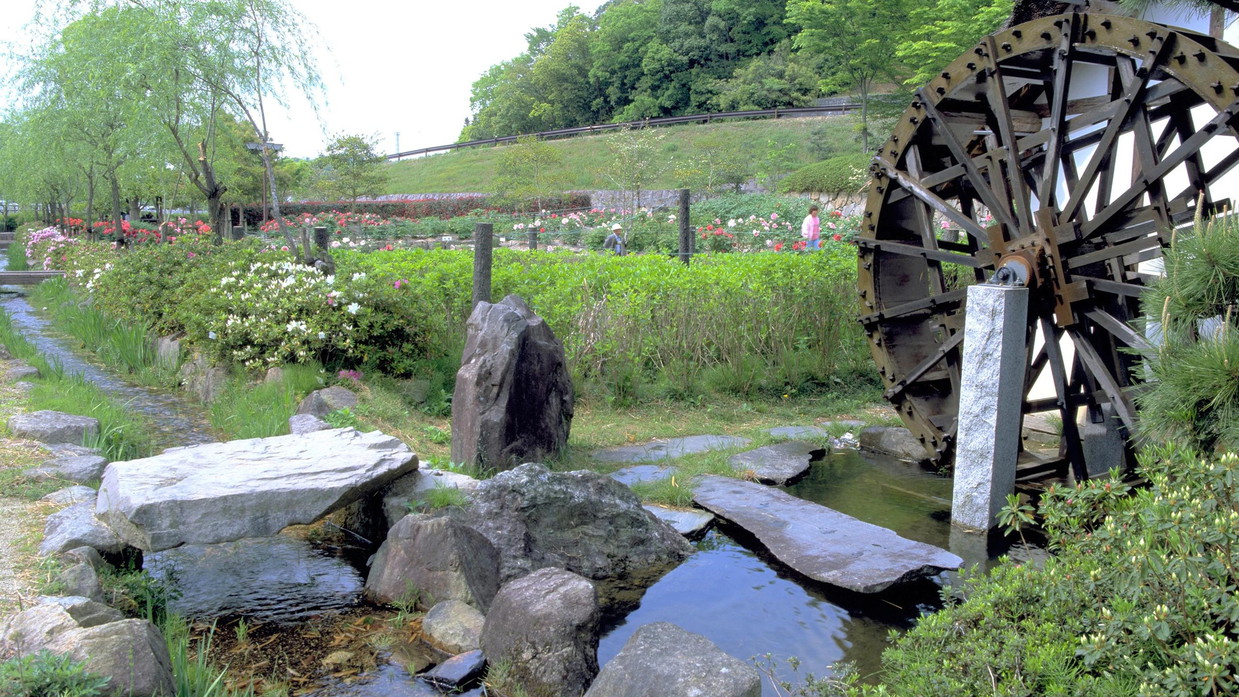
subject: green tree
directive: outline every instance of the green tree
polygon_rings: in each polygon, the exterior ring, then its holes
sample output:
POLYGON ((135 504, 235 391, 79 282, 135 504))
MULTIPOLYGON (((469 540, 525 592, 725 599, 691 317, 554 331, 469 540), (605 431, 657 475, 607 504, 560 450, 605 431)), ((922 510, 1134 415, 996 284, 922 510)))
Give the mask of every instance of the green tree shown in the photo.
POLYGON ((879 81, 897 82, 906 77, 907 70, 896 54, 897 38, 905 34, 909 25, 909 13, 913 6, 910 0, 788 0, 787 21, 802 28, 794 39, 795 47, 820 54, 823 61, 822 89, 828 93, 854 89, 859 93, 862 106, 862 148, 869 150, 869 123, 870 99, 874 87, 879 81))
POLYGON ((376 196, 382 192, 388 179, 388 174, 384 166, 386 159, 377 149, 377 139, 356 135, 338 134, 328 145, 325 153, 316 163, 326 191, 331 192, 333 198, 355 201, 364 196, 376 196))
POLYGON ((811 105, 818 92, 818 58, 808 52, 792 53, 788 43, 784 43, 769 54, 757 56, 735 71, 731 78, 718 81, 715 88, 716 94, 710 102, 717 109, 723 111, 767 109, 782 107, 798 107, 811 105))
POLYGON ((630 210, 634 212, 641 208, 641 190, 670 167, 673 163, 662 152, 661 143, 665 136, 663 132, 653 128, 633 128, 625 127, 607 135, 607 147, 610 154, 609 168, 604 174, 617 188, 628 193, 632 202, 630 210))
POLYGON ((986 35, 994 31, 1012 14, 1012 0, 938 0, 912 9, 911 28, 895 49, 898 59, 908 66, 914 66, 912 74, 905 82, 914 87, 919 87, 938 75, 943 68, 972 47, 986 35))
POLYGON ((535 210, 542 210, 542 199, 562 191, 564 179, 563 159, 559 151, 554 146, 531 135, 517 138, 517 143, 505 147, 499 160, 499 173, 495 180, 496 191, 504 202, 516 205, 533 204, 535 210))

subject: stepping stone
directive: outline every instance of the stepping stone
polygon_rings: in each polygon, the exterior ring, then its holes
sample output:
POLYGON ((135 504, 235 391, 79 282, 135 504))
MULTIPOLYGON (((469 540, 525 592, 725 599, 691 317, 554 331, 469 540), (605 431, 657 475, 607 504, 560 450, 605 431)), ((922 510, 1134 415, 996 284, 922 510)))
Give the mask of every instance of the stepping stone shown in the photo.
POLYGON ((800 441, 792 440, 765 446, 732 456, 728 463, 737 470, 743 472, 752 471, 755 479, 764 484, 784 485, 804 475, 810 468, 812 462, 822 459, 827 453, 827 449, 819 447, 800 441))
POLYGON ((678 458, 690 454, 745 446, 751 443, 750 439, 732 436, 710 435, 692 436, 659 440, 644 444, 615 447, 593 452, 592 457, 601 462, 624 463, 645 463, 678 458))
POLYGON ((97 496, 97 490, 83 485, 77 485, 58 490, 43 496, 40 500, 58 504, 72 504, 87 501, 94 503, 97 496))
POLYGON ((961 558, 943 549, 903 538, 891 530, 867 523, 820 505, 798 499, 781 490, 754 483, 716 476, 698 478, 694 493, 694 502, 751 533, 781 562, 811 579, 862 593, 877 593, 897 584, 933 575, 943 570, 959 568, 963 562, 961 558))
POLYGON ((772 436, 777 438, 794 439, 806 439, 829 438, 831 434, 822 428, 815 426, 785 426, 768 429, 767 433, 772 436))
POLYGON ((433 669, 419 677, 440 688, 451 690, 461 688, 473 680, 481 676, 486 662, 481 650, 473 650, 453 657, 441 663, 433 669))
POLYGON ((643 507, 661 520, 667 523, 684 537, 692 538, 705 532, 715 519, 713 514, 698 509, 677 509, 658 505, 648 504, 643 507))
POLYGON ((859 436, 859 443, 864 448, 883 453, 902 459, 918 462, 928 459, 929 453, 922 442, 912 434, 907 428, 892 426, 874 426, 862 430, 859 436))
POLYGON ((637 483, 658 481, 670 478, 676 473, 675 467, 652 465, 635 465, 613 472, 608 476, 629 487, 637 483))

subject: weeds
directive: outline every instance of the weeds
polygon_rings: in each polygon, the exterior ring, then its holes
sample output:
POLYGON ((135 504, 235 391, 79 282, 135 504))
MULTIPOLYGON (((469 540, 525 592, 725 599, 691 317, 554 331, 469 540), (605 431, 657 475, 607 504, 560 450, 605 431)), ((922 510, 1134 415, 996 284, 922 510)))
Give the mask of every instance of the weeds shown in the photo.
POLYGON ((67 654, 57 654, 44 650, 37 653, 0 662, 0 697, 92 697, 102 694, 110 678, 87 673, 83 664, 75 661, 67 654))
POLYGON ((210 419, 213 426, 223 432, 228 439, 268 437, 288 433, 288 419, 295 414, 300 401, 306 394, 322 385, 324 374, 320 366, 313 364, 283 366, 281 378, 253 384, 244 376, 235 376, 228 381, 219 399, 211 404, 210 419))

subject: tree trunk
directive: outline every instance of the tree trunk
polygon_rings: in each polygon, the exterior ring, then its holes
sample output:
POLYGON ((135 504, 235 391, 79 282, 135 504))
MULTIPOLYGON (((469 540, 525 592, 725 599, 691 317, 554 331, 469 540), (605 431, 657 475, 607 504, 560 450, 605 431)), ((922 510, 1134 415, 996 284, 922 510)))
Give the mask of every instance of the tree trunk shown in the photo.
POLYGON ((206 154, 206 142, 201 140, 198 144, 199 154, 198 162, 202 175, 203 183, 198 186, 206 196, 207 204, 207 214, 214 232, 214 244, 222 244, 224 237, 225 224, 231 222, 225 220, 225 208, 222 202, 222 197, 227 192, 227 187, 218 182, 212 166, 206 154))
POLYGON ((135 196, 127 202, 129 205, 129 216, 131 224, 137 224, 141 219, 141 202, 139 196, 135 196))
POLYGON ((84 222, 88 238, 92 241, 96 240, 96 235, 94 227, 94 212, 95 180, 93 166, 87 170, 86 176, 87 182, 87 194, 86 215, 84 222))
POLYGON ((298 249, 280 211, 279 198, 274 171, 271 161, 270 150, 266 145, 265 139, 261 151, 268 182, 270 193, 272 214, 286 241, 287 246, 291 250, 298 249))
POLYGON ((115 237, 119 245, 123 246, 126 241, 124 235, 122 224, 122 214, 120 189, 115 170, 106 174, 110 184, 111 195, 112 221, 115 237))

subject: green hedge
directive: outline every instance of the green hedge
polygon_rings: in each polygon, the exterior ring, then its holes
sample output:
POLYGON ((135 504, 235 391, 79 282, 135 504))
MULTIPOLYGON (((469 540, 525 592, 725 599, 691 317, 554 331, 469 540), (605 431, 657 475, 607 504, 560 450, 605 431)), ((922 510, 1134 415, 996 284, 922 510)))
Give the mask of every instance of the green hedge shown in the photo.
POLYGON ((812 193, 817 192, 830 194, 853 193, 860 190, 867 179, 869 156, 862 153, 837 156, 799 169, 782 180, 779 184, 779 190, 784 193, 812 193))
MULTIPOLYGON (((445 219, 466 215, 475 210, 500 210, 488 196, 478 195, 447 198, 371 201, 300 202, 280 204, 281 214, 288 218, 293 218, 303 213, 316 214, 347 210, 373 214, 386 218, 424 219, 428 218, 445 219)), ((591 200, 587 194, 565 194, 561 196, 542 199, 542 209, 549 210, 589 209, 591 200)), ((264 220, 264 213, 260 204, 250 204, 243 207, 243 215, 247 226, 252 228, 260 226, 264 220)))
MULTIPOLYGON (((542 315, 564 343, 570 367, 578 380, 599 380, 623 392, 633 383, 662 380, 689 390, 700 380, 712 379, 720 389, 784 391, 789 386, 834 385, 859 375, 867 382, 873 373, 855 317, 855 252, 851 246, 833 245, 815 254, 761 253, 702 256, 686 266, 667 256, 580 254, 496 250, 493 272, 493 297, 517 293, 542 315), (710 372, 721 367, 748 377, 719 378, 710 372)), ((466 250, 403 250, 371 252, 335 249, 336 273, 332 278, 289 262, 289 255, 252 241, 214 246, 201 239, 184 244, 140 246, 123 251, 85 242, 58 250, 71 281, 86 288, 104 311, 165 333, 185 332, 189 343, 220 360, 244 363, 256 370, 276 363, 316 360, 328 367, 368 367, 401 377, 419 371, 424 365, 458 357, 471 300, 472 254, 466 250)))

